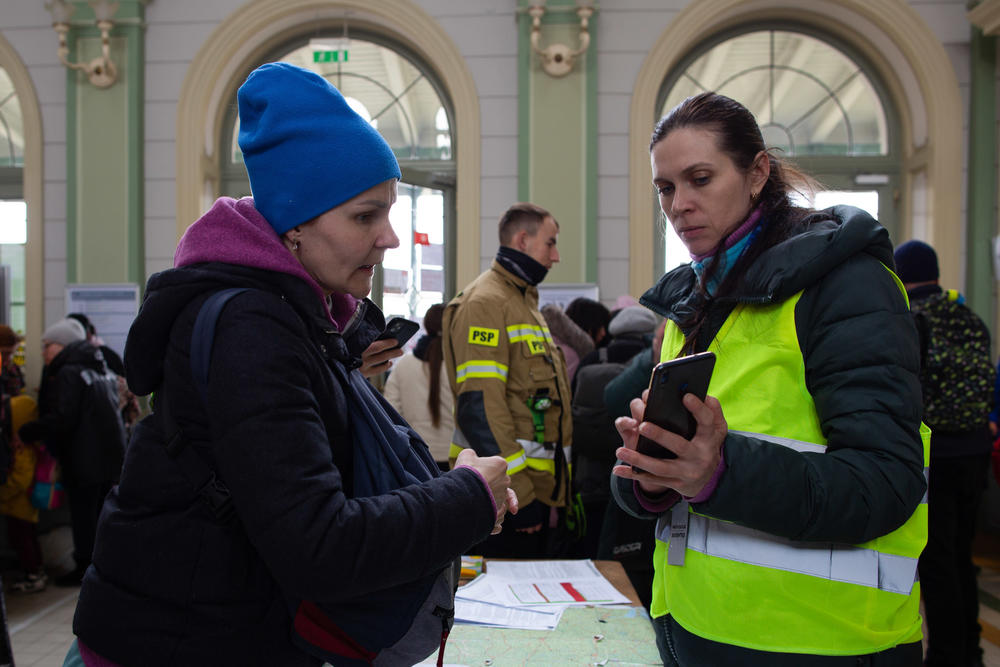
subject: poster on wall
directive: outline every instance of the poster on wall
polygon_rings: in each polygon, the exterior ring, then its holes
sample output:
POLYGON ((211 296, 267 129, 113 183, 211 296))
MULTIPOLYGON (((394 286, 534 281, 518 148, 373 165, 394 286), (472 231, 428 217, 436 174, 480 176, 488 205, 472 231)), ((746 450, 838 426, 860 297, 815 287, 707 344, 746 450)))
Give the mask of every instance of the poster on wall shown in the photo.
POLYGON ((539 308, 553 302, 564 310, 568 304, 576 298, 581 297, 599 301, 599 289, 596 284, 576 283, 568 283, 562 284, 558 283, 550 284, 544 283, 538 286, 539 300, 539 308))
POLYGON ((125 341, 130 327, 137 314, 140 300, 139 285, 128 283, 116 284, 75 284, 66 286, 66 313, 83 313, 90 319, 103 343, 124 357, 125 341))

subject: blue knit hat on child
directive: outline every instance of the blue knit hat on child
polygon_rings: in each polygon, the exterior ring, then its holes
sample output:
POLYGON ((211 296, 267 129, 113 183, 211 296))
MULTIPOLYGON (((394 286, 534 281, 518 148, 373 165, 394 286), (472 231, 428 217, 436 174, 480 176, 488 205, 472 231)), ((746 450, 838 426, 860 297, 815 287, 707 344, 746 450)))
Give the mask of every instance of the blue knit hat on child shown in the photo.
POLYGON ((256 208, 279 235, 337 206, 382 182, 401 176, 397 161, 389 145, 366 120, 349 107, 341 93, 320 74, 286 63, 268 63, 254 70, 237 92, 240 124, 238 141, 248 173, 256 208))

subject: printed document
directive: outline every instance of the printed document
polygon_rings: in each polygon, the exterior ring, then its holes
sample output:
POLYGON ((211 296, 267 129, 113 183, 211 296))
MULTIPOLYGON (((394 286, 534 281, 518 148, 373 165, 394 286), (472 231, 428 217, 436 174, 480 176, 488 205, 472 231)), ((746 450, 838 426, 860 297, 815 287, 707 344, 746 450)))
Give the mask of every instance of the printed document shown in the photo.
POLYGON ((591 560, 554 560, 550 561, 488 561, 487 572, 457 590, 456 597, 456 621, 498 626, 537 629, 553 629, 566 606, 588 606, 622 604, 632 604, 598 570, 591 560))

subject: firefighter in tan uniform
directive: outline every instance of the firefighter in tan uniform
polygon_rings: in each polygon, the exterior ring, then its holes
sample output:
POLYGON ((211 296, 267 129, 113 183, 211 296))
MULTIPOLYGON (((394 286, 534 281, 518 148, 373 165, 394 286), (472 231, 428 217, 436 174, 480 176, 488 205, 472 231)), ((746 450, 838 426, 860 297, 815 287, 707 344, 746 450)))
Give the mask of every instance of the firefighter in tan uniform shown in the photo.
POLYGON ((476 551, 492 557, 545 557, 552 509, 566 506, 570 486, 569 467, 572 427, 568 378, 562 353, 554 343, 538 307, 537 287, 560 256, 556 247, 559 225, 547 211, 528 202, 512 205, 499 222, 500 248, 492 266, 455 297, 446 308, 443 325, 444 359, 455 398, 455 430, 451 452, 452 465, 461 449, 471 447, 480 455, 499 455, 506 458, 513 488, 519 499, 520 511, 505 521, 506 530, 483 543, 476 551))

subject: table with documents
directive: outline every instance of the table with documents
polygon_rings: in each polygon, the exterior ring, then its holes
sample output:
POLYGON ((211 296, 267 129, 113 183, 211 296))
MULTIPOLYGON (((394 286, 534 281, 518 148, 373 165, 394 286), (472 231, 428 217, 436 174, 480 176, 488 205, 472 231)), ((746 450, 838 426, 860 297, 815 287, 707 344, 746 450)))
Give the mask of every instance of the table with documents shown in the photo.
MULTIPOLYGON (((620 564, 614 561, 487 561, 486 572, 501 575, 491 590, 485 593, 486 598, 509 596, 516 601, 518 612, 504 617, 503 621, 520 627, 492 627, 488 625, 456 623, 449 637, 444 657, 444 664, 470 666, 539 665, 661 665, 649 618, 620 564), (554 629, 523 629, 542 626, 543 615, 552 613, 557 608, 559 617, 554 629), (521 580, 516 584, 502 577, 507 569, 521 580), (612 597, 625 603, 612 606, 599 606, 611 601, 612 597), (604 577, 588 578, 588 568, 604 577), (603 588, 609 581, 614 591, 603 588)), ((461 588, 457 602, 461 606, 463 593, 461 588)), ((480 613, 466 609, 465 615, 480 613)))

